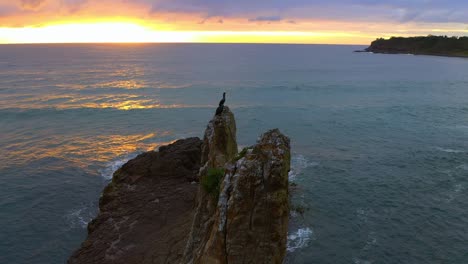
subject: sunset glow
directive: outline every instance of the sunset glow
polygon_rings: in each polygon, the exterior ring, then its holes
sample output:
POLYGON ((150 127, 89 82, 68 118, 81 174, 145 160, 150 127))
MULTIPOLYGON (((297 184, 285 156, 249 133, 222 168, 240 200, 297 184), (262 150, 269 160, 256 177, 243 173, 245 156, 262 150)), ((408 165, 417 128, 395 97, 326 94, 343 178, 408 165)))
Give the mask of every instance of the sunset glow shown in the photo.
POLYGON ((361 35, 357 35, 341 32, 318 32, 296 31, 179 31, 157 30, 134 23, 122 22, 79 23, 55 25, 42 27, 8 28, 0 28, 0 42, 3 43, 144 43, 148 42, 163 43, 173 42, 178 43, 196 42, 201 43, 213 42, 220 43, 326 43, 331 40, 337 43, 352 43, 364 37, 361 35))
POLYGON ((384 3, 354 0, 344 3, 336 0, 330 1, 314 1, 296 0, 285 3, 273 3, 255 2, 240 0, 235 5, 226 1, 201 1, 195 6, 189 1, 184 0, 166 1, 139 0, 135 1, 33 0, 0 0, 0 43, 124 43, 159 42, 271 43, 366 44, 378 37, 422 35, 451 35, 460 36, 468 34, 468 22, 465 15, 468 11, 468 4, 453 0, 443 5, 430 0, 423 6, 414 3, 406 4, 399 1, 391 1, 384 3))
POLYGON ((89 42, 94 43, 107 42, 112 43, 121 42, 119 43, 133 42, 137 43, 142 42, 190 42, 195 40, 193 35, 188 32, 162 31, 156 31, 137 24, 121 22, 113 22, 111 23, 89 23, 67 24, 48 26, 36 28, 32 27, 20 28, 4 28, 0 29, 1 41, 7 43, 85 43, 89 42))

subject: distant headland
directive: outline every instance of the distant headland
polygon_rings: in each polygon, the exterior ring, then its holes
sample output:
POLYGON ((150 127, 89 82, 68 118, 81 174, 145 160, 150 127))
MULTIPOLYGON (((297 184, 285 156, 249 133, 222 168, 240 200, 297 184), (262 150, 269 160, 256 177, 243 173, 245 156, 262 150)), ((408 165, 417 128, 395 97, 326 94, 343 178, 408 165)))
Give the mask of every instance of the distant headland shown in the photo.
POLYGON ((426 55, 446 56, 457 57, 468 57, 468 37, 458 37, 436 36, 428 35, 430 36, 412 37, 392 37, 388 39, 380 38, 373 41, 369 47, 364 50, 357 52, 367 52, 391 54, 403 54, 426 55))

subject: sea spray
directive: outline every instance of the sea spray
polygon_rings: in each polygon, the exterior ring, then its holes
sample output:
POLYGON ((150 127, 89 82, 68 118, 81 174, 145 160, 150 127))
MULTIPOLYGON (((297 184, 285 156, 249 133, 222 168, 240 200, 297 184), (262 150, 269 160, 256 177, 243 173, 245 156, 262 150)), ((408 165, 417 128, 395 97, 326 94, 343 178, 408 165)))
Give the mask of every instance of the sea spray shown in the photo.
POLYGON ((291 234, 288 234, 287 241, 287 251, 289 252, 293 252, 299 249, 307 247, 311 239, 314 239, 314 234, 311 228, 306 227, 304 228, 300 228, 296 231, 291 234))

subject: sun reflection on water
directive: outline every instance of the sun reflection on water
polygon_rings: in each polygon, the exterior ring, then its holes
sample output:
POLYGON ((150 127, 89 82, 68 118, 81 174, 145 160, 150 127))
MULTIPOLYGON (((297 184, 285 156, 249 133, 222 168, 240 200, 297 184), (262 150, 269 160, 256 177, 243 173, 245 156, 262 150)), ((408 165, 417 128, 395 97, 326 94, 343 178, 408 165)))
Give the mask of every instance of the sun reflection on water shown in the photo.
POLYGON ((92 136, 82 135, 78 136, 64 135, 56 135, 48 137, 32 136, 18 140, 14 140, 13 143, 7 145, 2 149, 3 154, 0 158, 0 169, 22 166, 34 162, 47 163, 47 160, 53 159, 64 165, 69 166, 71 165, 89 171, 91 164, 102 164, 116 158, 134 153, 155 150, 158 146, 169 144, 173 141, 157 141, 157 138, 164 137, 171 135, 171 131, 165 131, 160 133, 139 134, 127 135, 104 135, 92 136))
MULTIPOLYGON (((172 105, 164 105, 157 103, 155 103, 151 100, 125 100, 127 101, 109 102, 103 102, 99 103, 93 102, 80 104, 79 107, 90 108, 112 108, 122 110, 144 109, 165 108, 179 108, 183 106, 174 104, 172 105)), ((63 108, 73 108, 73 106, 67 105, 62 105, 63 108)), ((57 106, 60 108, 62 106, 57 106)))
POLYGON ((120 81, 115 81, 103 82, 96 85, 97 87, 102 88, 109 88, 128 89, 130 90, 135 89, 145 88, 145 83, 141 81, 133 80, 118 80, 120 81))
POLYGON ((1 104, 0 109, 16 108, 23 109, 42 109, 46 108, 65 109, 90 108, 99 109, 104 109, 106 108, 124 110, 145 109, 185 108, 189 106, 181 104, 163 104, 158 99, 149 97, 144 95, 118 94, 83 95, 77 94, 40 95, 28 94, 17 94, 15 95, 4 96, 0 100, 1 104))

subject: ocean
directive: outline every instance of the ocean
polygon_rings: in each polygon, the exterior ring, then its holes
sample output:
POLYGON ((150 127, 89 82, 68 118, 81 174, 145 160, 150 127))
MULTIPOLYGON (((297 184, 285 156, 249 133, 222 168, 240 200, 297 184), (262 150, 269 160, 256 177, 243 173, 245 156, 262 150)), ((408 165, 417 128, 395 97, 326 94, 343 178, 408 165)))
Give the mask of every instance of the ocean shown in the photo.
POLYGON ((288 242, 288 263, 422 263, 468 263, 468 59, 424 56, 352 53, 363 46, 305 45, 196 44, 58 44, 54 45, 0 45, 0 263, 27 263, 42 264, 63 263, 86 237, 86 225, 96 214, 100 193, 118 167, 137 154, 185 137, 202 136, 207 123, 212 117, 223 92, 227 92, 226 104, 233 110, 237 120, 239 146, 253 145, 260 134, 271 128, 278 128, 291 138, 293 155, 290 180, 296 184, 292 197, 294 207, 303 209, 303 213, 292 213, 288 242))

